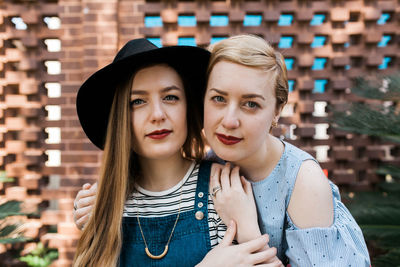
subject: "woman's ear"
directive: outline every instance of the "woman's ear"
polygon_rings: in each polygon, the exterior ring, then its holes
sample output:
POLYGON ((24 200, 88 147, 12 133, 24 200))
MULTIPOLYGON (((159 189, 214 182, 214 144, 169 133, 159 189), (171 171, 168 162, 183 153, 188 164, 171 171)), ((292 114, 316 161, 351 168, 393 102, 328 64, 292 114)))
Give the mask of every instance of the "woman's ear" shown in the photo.
POLYGON ((279 120, 281 113, 284 107, 284 104, 280 105, 280 106, 276 108, 274 117, 273 122, 275 122, 277 124, 279 120))

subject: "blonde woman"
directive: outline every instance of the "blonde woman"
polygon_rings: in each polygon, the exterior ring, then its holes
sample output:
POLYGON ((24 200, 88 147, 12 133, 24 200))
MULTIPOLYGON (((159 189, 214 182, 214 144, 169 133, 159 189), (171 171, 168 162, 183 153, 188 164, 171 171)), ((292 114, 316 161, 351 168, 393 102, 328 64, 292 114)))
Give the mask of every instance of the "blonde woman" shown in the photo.
POLYGON ((229 38, 218 43, 210 49, 212 53, 208 69, 208 80, 204 103, 204 129, 206 138, 216 155, 236 166, 231 170, 230 164, 212 176, 211 185, 215 193, 214 202, 219 216, 226 222, 234 219, 238 224, 238 242, 245 241, 266 233, 269 235, 269 245, 278 249, 277 257, 284 263, 290 263, 292 267, 302 266, 370 266, 368 251, 361 230, 352 216, 340 200, 340 195, 337 187, 327 179, 317 161, 307 153, 285 141, 279 139, 271 135, 271 129, 277 125, 279 117, 288 97, 288 84, 286 67, 282 55, 261 38, 249 35, 242 35, 229 38), (242 175, 246 177, 251 184, 256 202, 260 229, 251 226, 248 232, 241 230, 257 220, 257 216, 248 212, 248 208, 242 204, 246 196, 241 189, 244 184, 242 175))
MULTIPOLYGON (((88 217, 79 242, 73 266, 195 266, 223 265, 238 266, 251 266, 266 262, 272 262, 261 266, 279 266, 280 262, 275 257, 276 249, 266 248, 267 237, 262 236, 236 246, 231 245, 235 232, 235 222, 230 222, 231 227, 223 241, 219 240, 226 230, 214 209, 212 200, 208 193, 211 162, 200 162, 203 154, 203 143, 200 135, 201 123, 202 97, 209 54, 206 50, 194 47, 172 47, 158 48, 145 39, 135 39, 127 43, 118 53, 112 63, 92 75, 80 88, 77 97, 77 110, 80 122, 89 139, 99 148, 104 149, 103 160, 95 197, 88 202, 93 203, 92 215, 88 217)), ((83 207, 83 201, 77 201, 77 211, 83 207)))

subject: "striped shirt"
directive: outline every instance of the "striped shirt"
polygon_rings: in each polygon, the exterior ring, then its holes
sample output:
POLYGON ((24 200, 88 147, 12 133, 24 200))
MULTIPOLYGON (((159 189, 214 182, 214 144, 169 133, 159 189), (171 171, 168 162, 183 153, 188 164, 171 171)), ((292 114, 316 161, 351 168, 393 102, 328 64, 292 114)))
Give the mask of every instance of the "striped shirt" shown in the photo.
MULTIPOLYGON (((181 213, 192 210, 194 209, 196 188, 200 164, 193 162, 184 177, 178 184, 171 188, 160 192, 149 191, 137 185, 136 184, 136 189, 128 198, 125 204, 123 215, 125 217, 136 217, 137 215, 140 217, 159 217, 178 214, 180 205, 181 213)), ((208 194, 208 221, 211 245, 212 248, 217 245, 222 239, 227 228, 218 215, 214 208, 214 205, 210 194, 208 194)))

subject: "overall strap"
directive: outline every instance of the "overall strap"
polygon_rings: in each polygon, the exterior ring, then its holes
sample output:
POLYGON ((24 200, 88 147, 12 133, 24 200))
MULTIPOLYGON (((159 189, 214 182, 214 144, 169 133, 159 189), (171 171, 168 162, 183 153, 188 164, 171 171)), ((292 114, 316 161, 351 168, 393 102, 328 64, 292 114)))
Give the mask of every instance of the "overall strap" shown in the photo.
POLYGON ((208 215, 209 182, 211 170, 212 162, 208 161, 202 161, 200 165, 198 176, 197 187, 196 191, 195 200, 194 211, 196 220, 200 223, 199 226, 206 232, 207 245, 208 252, 211 248, 210 238, 209 234, 208 215))
POLYGON ((208 192, 209 188, 209 183, 211 170, 212 162, 210 161, 206 161, 206 160, 201 162, 199 170, 198 179, 196 199, 197 202, 198 193, 202 191, 205 195, 208 192))
POLYGON ((195 200, 195 204, 194 208, 195 212, 199 211, 203 212, 205 218, 207 218, 208 210, 207 206, 208 202, 209 181, 210 177, 211 167, 212 163, 209 161, 202 161, 200 165, 198 177, 196 193, 195 200))

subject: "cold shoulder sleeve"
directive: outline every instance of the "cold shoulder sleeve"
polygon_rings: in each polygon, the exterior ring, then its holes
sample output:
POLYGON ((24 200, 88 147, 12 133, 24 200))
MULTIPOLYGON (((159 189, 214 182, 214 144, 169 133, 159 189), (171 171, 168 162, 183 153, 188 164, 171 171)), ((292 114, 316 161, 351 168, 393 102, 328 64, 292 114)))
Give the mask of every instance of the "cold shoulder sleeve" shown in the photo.
POLYGON ((370 260, 367 248, 361 230, 351 214, 341 201, 339 191, 336 185, 330 182, 333 195, 334 219, 334 223, 329 227, 321 227, 302 229, 296 227, 287 213, 287 227, 285 231, 287 246, 286 254, 292 267, 305 266, 317 266, 321 267, 330 266, 352 266, 357 267, 370 266, 370 260))

